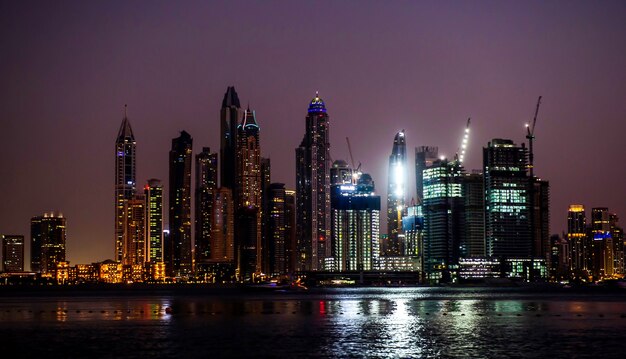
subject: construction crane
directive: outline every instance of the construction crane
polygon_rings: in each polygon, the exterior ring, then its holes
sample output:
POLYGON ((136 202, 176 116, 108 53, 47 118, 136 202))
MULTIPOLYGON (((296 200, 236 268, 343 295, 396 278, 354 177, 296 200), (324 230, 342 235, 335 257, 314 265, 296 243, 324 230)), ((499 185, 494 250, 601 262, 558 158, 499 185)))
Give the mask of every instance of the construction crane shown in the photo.
POLYGON ((352 183, 355 184, 359 176, 359 171, 361 166, 361 162, 356 169, 355 166, 354 160, 353 156, 349 139, 350 138, 346 137, 349 153, 351 161, 352 183))
POLYGON ((528 123, 526 125, 527 133, 526 137, 529 143, 529 163, 528 167, 530 171, 529 174, 531 178, 534 178, 534 161, 533 144, 535 136, 534 137, 534 132, 538 113, 541 102, 542 96, 539 96, 537 102, 536 109, 531 127, 528 123))
POLYGON ((457 149, 457 155, 455 156, 459 163, 460 165, 464 160, 464 158, 469 137, 469 130, 470 126, 471 118, 467 119, 466 127, 464 131, 464 134, 460 150, 460 155, 457 149))

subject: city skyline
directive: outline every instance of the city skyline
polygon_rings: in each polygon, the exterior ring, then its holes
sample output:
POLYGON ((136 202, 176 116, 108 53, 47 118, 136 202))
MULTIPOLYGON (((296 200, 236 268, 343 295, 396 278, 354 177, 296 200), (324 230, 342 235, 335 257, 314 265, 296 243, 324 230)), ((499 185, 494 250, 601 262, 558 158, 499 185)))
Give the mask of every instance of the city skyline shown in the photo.
MULTIPOLYGON (((551 182, 552 234, 565 231, 569 204, 582 203, 586 208, 605 207, 621 216, 626 214, 626 190, 619 179, 626 175, 624 167, 611 165, 623 151, 619 146, 626 106, 620 101, 626 91, 626 70, 620 67, 626 54, 626 46, 611 42, 611 34, 626 33, 624 22, 618 23, 623 4, 609 3, 600 9, 575 3, 567 11, 549 16, 555 5, 529 4, 537 12, 521 9, 522 4, 493 5, 496 15, 486 17, 478 30, 466 28, 470 45, 482 47, 485 57, 464 53, 465 46, 453 32, 427 20, 417 28, 396 24, 386 31, 369 12, 382 7, 369 3, 357 12, 354 29, 338 20, 351 7, 338 4, 325 25, 318 28, 303 16, 302 7, 288 7, 298 15, 286 23, 302 22, 299 33, 292 38, 283 35, 277 40, 291 44, 293 51, 320 37, 334 50, 333 57, 348 56, 352 67, 331 62, 317 55, 298 66, 302 58, 294 55, 277 67, 260 55, 241 63, 237 58, 250 44, 251 29, 239 30, 233 35, 243 42, 241 48, 229 48, 223 64, 207 61, 209 53, 200 51, 193 40, 178 43, 157 40, 158 31, 141 40, 142 28, 129 25, 139 9, 129 5, 120 16, 129 35, 106 27, 92 46, 67 35, 87 25, 86 20, 102 21, 114 6, 99 14, 99 5, 73 5, 82 18, 60 12, 61 7, 43 3, 32 16, 25 16, 29 6, 3 4, 1 40, 12 55, 0 69, 4 79, 0 106, 6 109, 2 123, 6 149, 19 148, 17 155, 5 154, 7 175, 1 176, 2 197, 6 199, 0 233, 29 236, 29 218, 55 209, 67 217, 67 257, 74 265, 112 258, 112 145, 127 102, 129 117, 137 143, 137 186, 152 178, 163 179, 164 192, 168 191, 167 155, 170 140, 184 130, 194 138, 196 155, 202 147, 219 148, 220 103, 225 87, 235 85, 242 101, 256 110, 263 138, 262 156, 272 159, 272 182, 283 182, 289 190, 295 188, 294 152, 305 129, 305 108, 317 89, 326 103, 331 123, 330 139, 332 160, 350 160, 344 137, 349 137, 355 158, 377 183, 377 195, 386 196, 389 139, 400 129, 406 129, 409 170, 415 146, 439 146, 439 153, 451 159, 459 146, 466 118, 472 116, 472 128, 464 164, 468 171, 481 168, 482 150, 493 138, 511 139, 517 143, 525 141, 525 123, 532 120, 536 98, 543 95, 535 139, 535 174, 551 182), (396 47, 377 44, 370 54, 364 37, 350 38, 361 29, 382 41, 399 31, 431 31, 450 46, 439 45, 418 37, 415 43, 396 47), (556 16, 593 51, 581 52, 573 39, 547 20, 556 16), (519 10, 525 19, 542 18, 526 26, 522 20, 508 28, 498 19, 519 10), (140 52, 144 43, 153 41, 166 56, 159 62, 140 52), (62 25, 47 35, 50 41, 44 43, 45 15, 62 25), (383 68, 388 77, 372 72, 385 51, 392 51, 383 68), (489 32, 500 24, 514 40, 510 47, 503 44, 504 36, 489 32), (549 29, 547 38, 533 37, 534 45, 519 37, 518 31, 540 34, 549 29), (54 45, 58 51, 74 49, 78 60, 44 51, 54 45), (95 57, 106 49, 116 56, 110 67, 95 57), (49 67, 43 67, 34 50, 42 51, 49 67), (537 67, 521 65, 533 59, 547 62, 537 67), (195 48, 198 59, 183 52, 195 48), (548 49, 548 57, 531 54, 548 49), (350 44, 348 51, 337 47, 343 43, 350 44), (407 69, 404 73, 393 71, 396 66, 407 69), (332 29, 339 30, 339 39, 332 36, 332 29), (496 42, 492 47, 480 35, 496 42), (248 65, 259 60, 259 69, 248 65), (183 76, 173 76, 170 72, 181 71, 183 76), (19 33, 20 43, 10 36, 19 33), (455 76, 442 76, 450 70, 455 76)), ((188 11, 189 29, 178 28, 182 20, 166 17, 166 29, 177 36, 210 30, 188 11)), ((164 15, 169 5, 159 4, 144 16, 145 26, 157 24, 156 14, 164 15)), ((463 3, 451 15, 472 24, 479 18, 475 11, 463 16, 461 9, 471 6, 463 3)), ((443 8, 414 5, 422 10, 419 17, 444 13, 443 8)), ((247 18, 253 16, 255 4, 234 5, 247 18)), ((256 35, 256 40, 270 44, 277 29, 256 35)), ((381 8, 391 15, 398 12, 396 5, 381 8)), ((414 179, 408 183, 409 199, 414 195, 414 179)), ((207 5, 196 4, 200 14, 207 15, 207 5)), ((262 21, 253 19, 253 26, 262 26, 262 21)))

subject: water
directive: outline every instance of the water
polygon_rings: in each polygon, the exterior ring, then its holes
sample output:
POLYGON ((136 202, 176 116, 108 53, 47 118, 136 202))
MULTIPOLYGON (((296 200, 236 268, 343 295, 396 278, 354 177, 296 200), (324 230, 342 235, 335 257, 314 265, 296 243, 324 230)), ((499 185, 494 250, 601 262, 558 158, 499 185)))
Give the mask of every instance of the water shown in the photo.
POLYGON ((626 293, 572 293, 563 291, 540 293, 518 289, 456 288, 371 288, 367 289, 335 289, 315 290, 305 293, 247 293, 231 291, 204 293, 166 291, 133 293, 72 293, 0 297, 0 347, 3 354, 12 351, 19 353, 17 357, 108 358, 306 357, 399 358, 621 358, 626 342, 626 293))

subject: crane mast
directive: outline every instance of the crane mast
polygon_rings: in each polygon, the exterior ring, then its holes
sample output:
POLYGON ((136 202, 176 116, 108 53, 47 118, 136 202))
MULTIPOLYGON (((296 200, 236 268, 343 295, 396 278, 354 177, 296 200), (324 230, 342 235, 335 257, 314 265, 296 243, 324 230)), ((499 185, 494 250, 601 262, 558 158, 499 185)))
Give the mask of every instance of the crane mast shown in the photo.
POLYGON ((457 156, 459 164, 460 164, 464 161, 465 151, 466 153, 466 148, 468 144, 469 136, 469 130, 470 126, 471 118, 467 119, 466 127, 464 131, 464 134, 460 150, 460 155, 457 151, 457 156))
POLYGON ((535 220, 536 222, 535 213, 535 199, 534 192, 535 188, 534 165, 534 161, 533 144, 535 136, 534 135, 535 127, 538 113, 541 102, 542 96, 539 96, 537 102, 532 124, 532 126, 527 123, 526 125, 527 133, 526 137, 529 143, 529 162, 528 166, 529 170, 529 203, 530 211, 529 216, 531 248, 531 267, 529 273, 529 280, 534 280, 534 258, 537 251, 538 251, 536 237, 535 220))

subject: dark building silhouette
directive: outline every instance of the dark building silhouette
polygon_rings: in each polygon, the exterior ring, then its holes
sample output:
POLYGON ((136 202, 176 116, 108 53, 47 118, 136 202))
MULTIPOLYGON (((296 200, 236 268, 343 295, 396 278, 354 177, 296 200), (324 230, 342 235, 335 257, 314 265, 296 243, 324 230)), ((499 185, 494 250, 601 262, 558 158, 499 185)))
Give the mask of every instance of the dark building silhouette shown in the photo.
POLYGON ((2 271, 7 272, 24 272, 24 236, 20 235, 2 235, 2 271))
POLYGON ((296 150, 296 228, 298 243, 298 270, 323 270, 325 258, 330 257, 330 239, 331 235, 330 222, 330 167, 329 118, 324 102, 317 94, 310 102, 306 119, 306 132, 300 145, 296 150))
POLYGON ((196 272, 201 274, 207 272, 208 268, 208 264, 211 258, 212 218, 214 214, 213 206, 214 202, 214 194, 218 187, 218 153, 212 153, 208 147, 204 147, 200 153, 195 156, 196 166, 195 205, 195 261, 196 272))
POLYGON ((220 114, 220 132, 221 136, 220 153, 220 174, 221 180, 220 187, 230 188, 235 191, 236 171, 237 128, 243 115, 241 108, 239 99, 234 87, 228 87, 223 99, 220 114))
POLYGON ((238 227, 236 232, 238 237, 236 242, 239 274, 239 280, 246 282, 255 281, 259 273, 258 269, 259 255, 260 251, 259 244, 259 208, 251 205, 246 207, 242 207, 237 210, 236 219, 238 227))
POLYGON ((115 213, 115 228, 114 259, 120 263, 123 259, 124 235, 124 201, 133 199, 136 193, 136 143, 131 126, 126 114, 126 106, 124 117, 117 135, 115 146, 115 213))
POLYGON ((182 276, 191 274, 192 270, 192 249, 191 226, 191 178, 192 156, 192 138, 187 132, 182 131, 179 137, 173 139, 170 153, 169 208, 170 242, 170 247, 166 253, 168 256, 166 263, 166 271, 168 275, 177 276, 182 276))
POLYGON ((485 242, 485 209, 484 186, 484 179, 482 173, 466 174, 462 179, 463 189, 465 224, 465 237, 460 249, 460 256, 465 258, 484 257, 486 253, 485 242))
POLYGON ((66 255, 66 219, 61 214, 45 213, 44 215, 31 218, 31 271, 43 274, 53 274, 58 263, 65 261, 66 255))
POLYGON ((268 273, 273 276, 278 276, 286 274, 288 269, 287 256, 287 249, 289 245, 288 239, 287 196, 285 188, 283 183, 272 183, 268 189, 268 197, 269 201, 268 212, 268 227, 269 239, 268 243, 269 261, 269 268, 268 273))

